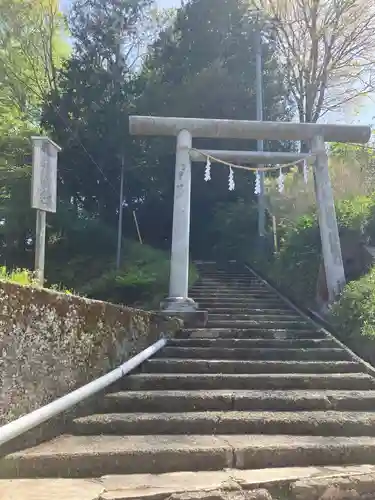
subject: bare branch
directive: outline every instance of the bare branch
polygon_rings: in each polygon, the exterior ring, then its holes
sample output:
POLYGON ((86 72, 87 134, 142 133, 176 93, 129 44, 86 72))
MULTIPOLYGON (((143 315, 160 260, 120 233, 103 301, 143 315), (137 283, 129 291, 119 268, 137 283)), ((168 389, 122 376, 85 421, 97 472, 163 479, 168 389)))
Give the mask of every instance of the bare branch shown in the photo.
POLYGON ((250 0, 250 4, 263 11, 275 34, 279 59, 283 64, 286 83, 295 102, 301 121, 315 122, 328 111, 336 109, 367 91, 373 90, 373 75, 375 67, 375 4, 366 0, 250 0))

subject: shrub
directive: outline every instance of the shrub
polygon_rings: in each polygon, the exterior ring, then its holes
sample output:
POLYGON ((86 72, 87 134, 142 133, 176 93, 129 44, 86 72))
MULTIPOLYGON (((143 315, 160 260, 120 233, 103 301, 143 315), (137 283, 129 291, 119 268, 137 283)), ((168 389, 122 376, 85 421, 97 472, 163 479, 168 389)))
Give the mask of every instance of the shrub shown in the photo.
MULTIPOLYGON (((152 309, 158 308, 161 299, 166 297, 168 293, 170 259, 168 254, 152 247, 127 240, 124 244, 123 264, 120 270, 106 269, 98 277, 93 279, 79 290, 89 297, 114 303, 119 303, 152 309)), ((198 278, 195 267, 191 266, 190 279, 192 283, 198 278)))
POLYGON ((300 218, 296 225, 287 232, 281 244, 281 248, 269 270, 271 279, 282 289, 287 290, 291 297, 302 303, 308 303, 315 299, 316 285, 316 280, 318 272, 320 259, 320 235, 317 220, 315 216, 305 216, 300 218))
MULTIPOLYGON (((17 284, 23 286, 39 287, 39 283, 36 277, 35 273, 27 269, 17 269, 9 270, 4 266, 0 266, 0 281, 17 284)), ((62 285, 53 284, 47 287, 57 292, 63 293, 71 295, 73 292, 67 289, 62 285)))
POLYGON ((0 280, 3 281, 17 284, 23 286, 36 286, 37 282, 35 274, 29 270, 25 269, 19 269, 9 270, 4 266, 0 266, 0 280))
MULTIPOLYGON (((278 286, 301 304, 312 304, 315 298, 316 284, 321 256, 321 247, 319 227, 316 214, 301 216, 295 224, 282 229, 283 234, 280 244, 280 253, 267 262, 259 258, 256 262, 263 272, 271 278, 278 286)), ((336 210, 341 240, 344 245, 346 239, 350 241, 373 240, 375 235, 375 197, 360 196, 351 199, 338 202, 336 206, 336 210)), ((352 279, 359 276, 351 276, 352 279)))
POLYGON ((215 259, 227 261, 233 259, 245 261, 254 245, 254 234, 257 234, 257 223, 258 219, 257 212, 257 207, 253 202, 249 202, 243 199, 235 200, 237 201, 217 204, 215 211, 212 230, 214 234, 214 245, 212 251, 212 255, 215 259))
POLYGON ((375 266, 370 271, 370 272, 356 281, 353 281, 346 286, 338 302, 333 305, 330 315, 330 319, 335 328, 337 335, 355 351, 370 362, 374 363, 375 359, 375 266))

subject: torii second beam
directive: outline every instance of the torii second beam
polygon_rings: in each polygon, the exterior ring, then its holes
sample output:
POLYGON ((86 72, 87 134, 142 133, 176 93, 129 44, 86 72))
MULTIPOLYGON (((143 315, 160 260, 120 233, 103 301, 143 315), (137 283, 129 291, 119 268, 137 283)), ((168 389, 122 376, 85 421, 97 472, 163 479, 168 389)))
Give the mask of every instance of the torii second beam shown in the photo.
POLYGON ((205 162, 208 155, 219 160, 229 162, 233 162, 241 164, 268 165, 274 165, 294 163, 311 157, 311 155, 298 153, 286 152, 266 152, 223 150, 198 150, 194 149, 190 151, 190 157, 193 162, 205 162))

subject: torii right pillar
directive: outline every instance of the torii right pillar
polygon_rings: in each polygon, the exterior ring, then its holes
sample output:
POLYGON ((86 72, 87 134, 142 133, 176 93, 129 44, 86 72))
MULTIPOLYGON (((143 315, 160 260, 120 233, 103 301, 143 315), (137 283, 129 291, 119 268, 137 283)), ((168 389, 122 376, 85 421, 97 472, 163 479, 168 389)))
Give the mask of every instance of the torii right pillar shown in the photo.
POLYGON ((314 180, 318 215, 323 257, 326 279, 329 303, 331 303, 341 294, 346 282, 339 233, 335 209, 333 192, 328 167, 328 158, 325 146, 325 142, 323 136, 315 136, 312 141, 312 152, 314 155, 314 180))

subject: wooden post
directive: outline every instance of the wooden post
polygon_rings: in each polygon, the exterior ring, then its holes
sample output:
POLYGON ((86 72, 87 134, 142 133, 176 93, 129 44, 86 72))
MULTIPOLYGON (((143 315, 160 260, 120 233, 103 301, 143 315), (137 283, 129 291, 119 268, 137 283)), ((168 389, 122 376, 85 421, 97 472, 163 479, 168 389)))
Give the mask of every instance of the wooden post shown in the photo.
POLYGON ((277 226, 276 217, 272 215, 272 226, 273 230, 274 246, 274 252, 275 254, 278 253, 278 247, 277 230, 277 226))
POLYGON ((33 147, 32 193, 31 194, 31 202, 32 208, 36 209, 35 257, 35 272, 40 286, 44 286, 46 227, 46 212, 56 212, 57 194, 57 156, 61 148, 47 137, 32 137, 33 147))
POLYGON ((45 259, 45 252, 46 230, 46 212, 42 210, 36 209, 36 224, 35 247, 35 272, 39 285, 43 287, 44 281, 45 259))
POLYGON ((328 157, 325 148, 325 143, 323 137, 317 135, 312 142, 312 151, 315 155, 314 170, 314 179, 317 207, 322 248, 327 285, 329 302, 333 302, 341 292, 345 284, 345 274, 343 264, 339 234, 335 210, 334 201, 328 166, 328 157))
POLYGON ((135 211, 133 211, 133 216, 136 228, 139 241, 141 245, 143 245, 143 241, 141 235, 137 218, 135 211))

